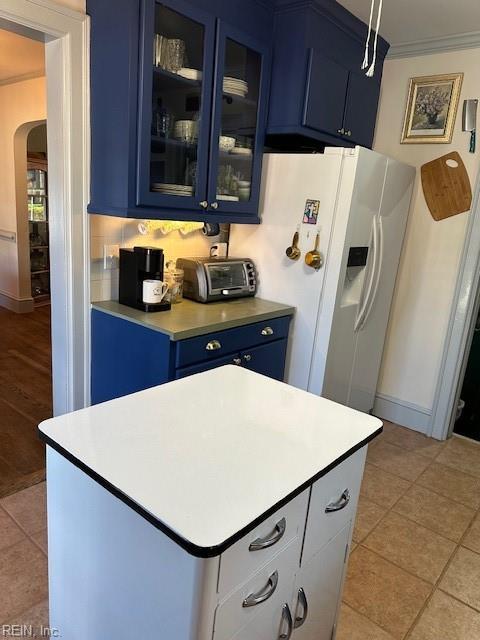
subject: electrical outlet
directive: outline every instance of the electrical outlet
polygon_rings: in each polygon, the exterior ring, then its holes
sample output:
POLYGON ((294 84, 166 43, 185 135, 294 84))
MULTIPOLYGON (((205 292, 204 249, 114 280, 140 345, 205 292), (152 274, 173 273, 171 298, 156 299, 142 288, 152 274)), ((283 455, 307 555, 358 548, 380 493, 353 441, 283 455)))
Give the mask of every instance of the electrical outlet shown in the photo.
POLYGON ((119 256, 119 244, 113 244, 107 245, 107 244, 103 246, 104 270, 111 270, 117 268, 118 264, 119 256))

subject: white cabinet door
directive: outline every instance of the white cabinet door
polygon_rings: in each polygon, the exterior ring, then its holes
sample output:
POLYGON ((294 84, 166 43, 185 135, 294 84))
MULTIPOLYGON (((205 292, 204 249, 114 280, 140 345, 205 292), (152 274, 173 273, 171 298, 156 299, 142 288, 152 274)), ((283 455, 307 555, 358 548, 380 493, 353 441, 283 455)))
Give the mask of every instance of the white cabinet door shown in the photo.
POLYGON ((336 619, 338 604, 341 594, 341 588, 347 553, 351 523, 349 522, 334 538, 303 567, 297 575, 292 612, 295 628, 291 640, 331 640, 336 619))
POLYGON ((288 638, 294 640, 293 631, 293 614, 290 607, 290 601, 279 602, 277 598, 262 614, 256 616, 252 621, 230 639, 232 640, 284 640, 288 638))
POLYGON ((302 566, 309 564, 311 559, 344 527, 346 523, 355 518, 367 447, 363 447, 313 484, 302 555, 302 566))

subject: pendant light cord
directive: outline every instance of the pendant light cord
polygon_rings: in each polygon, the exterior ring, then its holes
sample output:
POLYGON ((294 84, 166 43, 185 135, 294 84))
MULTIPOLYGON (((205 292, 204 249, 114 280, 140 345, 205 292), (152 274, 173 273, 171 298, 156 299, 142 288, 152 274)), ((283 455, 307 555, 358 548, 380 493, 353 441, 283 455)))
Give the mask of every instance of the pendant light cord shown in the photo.
POLYGON ((366 39, 364 58, 361 67, 362 69, 366 69, 369 65, 369 47, 371 34, 373 14, 375 2, 375 0, 371 0, 371 5, 369 21, 367 40, 366 39))
POLYGON ((375 71, 375 67, 377 51, 377 43, 383 5, 383 0, 379 0, 376 22, 372 61, 369 67, 369 51, 372 28, 373 18, 376 0, 371 0, 371 5, 367 38, 366 40, 364 58, 360 69, 368 69, 366 73, 366 77, 373 77, 375 71))
POLYGON ((377 43, 378 35, 380 24, 382 10, 383 0, 379 0, 379 5, 378 9, 376 26, 375 33, 373 55, 372 63, 366 74, 368 78, 369 77, 373 77, 375 69, 375 65, 377 52, 377 43))

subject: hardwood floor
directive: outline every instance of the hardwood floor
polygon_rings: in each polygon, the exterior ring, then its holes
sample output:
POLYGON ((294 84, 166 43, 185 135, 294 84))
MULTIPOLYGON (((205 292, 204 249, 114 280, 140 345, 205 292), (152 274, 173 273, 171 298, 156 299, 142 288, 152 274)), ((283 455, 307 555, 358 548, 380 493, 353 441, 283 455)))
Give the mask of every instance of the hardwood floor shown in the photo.
POLYGON ((42 481, 45 476, 45 448, 37 436, 37 424, 52 415, 50 306, 43 306, 28 314, 17 314, 0 307, 0 498, 42 481))

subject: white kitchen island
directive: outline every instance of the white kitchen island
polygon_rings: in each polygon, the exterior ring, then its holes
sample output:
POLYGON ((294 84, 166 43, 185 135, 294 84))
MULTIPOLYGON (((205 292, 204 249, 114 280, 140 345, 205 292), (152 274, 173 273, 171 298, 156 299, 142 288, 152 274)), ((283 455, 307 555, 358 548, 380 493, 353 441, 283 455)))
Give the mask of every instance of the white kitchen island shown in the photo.
POLYGON ((49 552, 50 622, 66 640, 331 640, 334 632, 368 442, 381 432, 380 420, 238 367, 226 366, 42 422, 38 430, 47 444, 47 480, 49 552))

